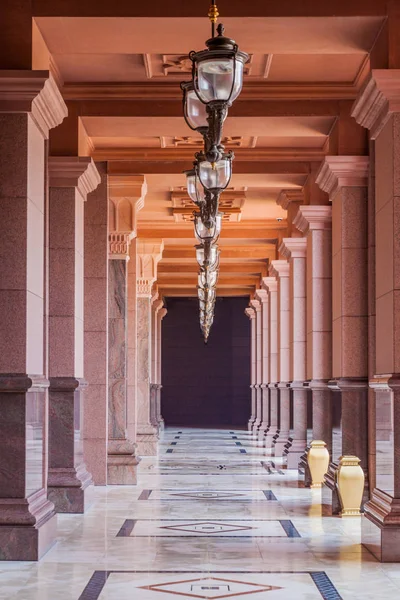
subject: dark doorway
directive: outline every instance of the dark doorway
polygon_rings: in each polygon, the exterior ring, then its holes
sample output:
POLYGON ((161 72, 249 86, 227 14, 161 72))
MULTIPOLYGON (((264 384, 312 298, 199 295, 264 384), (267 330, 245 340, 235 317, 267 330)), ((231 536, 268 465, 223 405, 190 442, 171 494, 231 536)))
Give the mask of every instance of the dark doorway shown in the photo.
POLYGON ((206 346, 199 327, 198 302, 196 298, 168 298, 166 302, 168 312, 162 324, 162 413, 167 426, 173 425, 195 427, 239 427, 246 428, 251 410, 250 375, 250 322, 244 311, 248 304, 248 298, 217 298, 214 323, 206 346))

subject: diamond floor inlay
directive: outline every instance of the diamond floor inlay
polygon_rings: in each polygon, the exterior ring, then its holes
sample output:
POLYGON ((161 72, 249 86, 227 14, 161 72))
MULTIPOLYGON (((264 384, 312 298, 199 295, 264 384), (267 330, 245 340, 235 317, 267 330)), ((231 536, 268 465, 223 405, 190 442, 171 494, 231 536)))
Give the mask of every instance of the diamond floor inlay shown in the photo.
POLYGON ((172 600, 174 596, 187 599, 220 600, 227 598, 267 600, 400 600, 400 565, 379 563, 361 544, 361 529, 364 517, 343 519, 329 516, 322 503, 321 491, 305 489, 297 470, 287 470, 283 460, 273 456, 247 431, 180 429, 166 429, 161 435, 159 451, 156 457, 143 457, 138 467, 138 485, 95 487, 93 504, 84 515, 58 514, 58 543, 37 563, 0 563, 0 600, 172 600))

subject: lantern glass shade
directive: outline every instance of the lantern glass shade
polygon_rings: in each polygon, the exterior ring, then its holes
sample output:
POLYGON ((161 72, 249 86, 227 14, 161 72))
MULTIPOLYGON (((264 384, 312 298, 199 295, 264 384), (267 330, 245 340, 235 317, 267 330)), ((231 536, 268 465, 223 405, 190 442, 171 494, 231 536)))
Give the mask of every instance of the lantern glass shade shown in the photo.
POLYGON ((194 130, 204 127, 206 128, 208 124, 207 121, 207 113, 205 104, 200 100, 195 91, 192 89, 185 92, 185 114, 189 127, 194 130))
POLYGON ((186 172, 187 192, 192 201, 197 204, 204 200, 204 188, 200 183, 197 176, 195 170, 187 171, 186 172))
POLYGON ((214 222, 211 227, 207 227, 202 221, 199 214, 195 214, 195 234, 197 238, 200 243, 204 240, 208 239, 211 240, 216 240, 220 234, 221 230, 222 220, 222 213, 217 213, 214 222))
POLYGON ((218 275, 218 271, 209 271, 208 269, 204 271, 201 271, 198 277, 198 282, 200 290, 201 289, 207 288, 211 288, 215 286, 217 282, 218 275))
MULTIPOLYGON (((209 269, 213 270, 218 267, 218 263, 219 253, 217 245, 212 245, 210 249, 209 259, 209 269)), ((203 245, 197 245, 196 248, 196 258, 198 263, 200 267, 204 267, 206 259, 205 253, 205 249, 203 245)))
POLYGON ((217 100, 232 102, 237 98, 241 91, 243 83, 243 61, 234 57, 216 57, 205 60, 197 62, 197 91, 199 96, 204 103, 208 103, 217 100))
POLYGON ((217 189, 225 189, 230 182, 232 170, 231 158, 225 157, 213 164, 208 161, 199 161, 198 166, 199 179, 204 188, 208 190, 217 189))

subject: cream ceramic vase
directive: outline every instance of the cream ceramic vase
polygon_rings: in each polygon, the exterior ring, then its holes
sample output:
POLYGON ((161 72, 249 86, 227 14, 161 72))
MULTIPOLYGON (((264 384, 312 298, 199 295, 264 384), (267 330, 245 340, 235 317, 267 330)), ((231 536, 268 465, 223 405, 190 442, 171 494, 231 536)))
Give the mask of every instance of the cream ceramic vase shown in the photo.
POLYGON ((321 440, 312 441, 307 455, 307 459, 311 475, 311 488, 321 488, 324 482, 324 474, 328 471, 329 463, 329 453, 326 446, 326 443, 321 440))
POLYGON ((360 465, 360 459, 355 456, 342 456, 339 460, 339 467, 336 476, 340 502, 342 509, 340 514, 342 517, 347 516, 361 516, 360 509, 363 497, 365 477, 364 472, 360 465))

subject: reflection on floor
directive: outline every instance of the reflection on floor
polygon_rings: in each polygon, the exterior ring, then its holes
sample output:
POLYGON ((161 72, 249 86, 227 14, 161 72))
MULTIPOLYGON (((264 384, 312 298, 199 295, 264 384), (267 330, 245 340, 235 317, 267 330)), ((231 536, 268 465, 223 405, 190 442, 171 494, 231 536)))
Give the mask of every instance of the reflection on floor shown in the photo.
POLYGON ((10 600, 172 600, 172 596, 215 600, 234 596, 239 600, 250 595, 256 600, 295 600, 400 599, 400 565, 380 564, 360 544, 360 519, 342 519, 322 516, 320 491, 301 488, 296 471, 284 470, 277 460, 271 458, 247 432, 186 430, 171 429, 164 433, 158 458, 143 459, 140 465, 140 486, 96 488, 96 502, 85 516, 59 515, 59 543, 38 563, 0 563, 0 598, 10 600))

